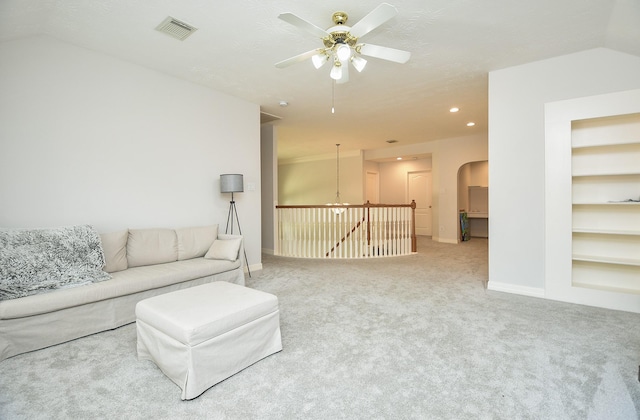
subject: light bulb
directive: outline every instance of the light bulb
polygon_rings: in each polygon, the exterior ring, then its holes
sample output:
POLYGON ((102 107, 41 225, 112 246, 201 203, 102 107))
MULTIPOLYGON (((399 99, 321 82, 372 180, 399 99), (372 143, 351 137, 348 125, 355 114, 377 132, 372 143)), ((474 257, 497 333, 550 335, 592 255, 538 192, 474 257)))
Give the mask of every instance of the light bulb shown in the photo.
POLYGON ((347 45, 342 43, 340 44, 339 44, 336 50, 336 54, 338 58, 340 61, 344 61, 348 59, 351 55, 351 48, 347 45))

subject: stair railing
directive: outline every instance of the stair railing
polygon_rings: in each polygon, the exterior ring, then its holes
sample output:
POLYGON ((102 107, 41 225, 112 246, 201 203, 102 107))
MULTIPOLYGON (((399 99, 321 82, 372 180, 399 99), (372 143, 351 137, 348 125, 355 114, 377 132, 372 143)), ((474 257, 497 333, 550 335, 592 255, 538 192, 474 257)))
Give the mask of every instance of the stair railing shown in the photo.
POLYGON ((275 255, 306 258, 373 258, 377 257, 407 255, 416 252, 415 219, 415 200, 410 204, 372 204, 368 202, 362 205, 276 205, 277 225, 275 255))

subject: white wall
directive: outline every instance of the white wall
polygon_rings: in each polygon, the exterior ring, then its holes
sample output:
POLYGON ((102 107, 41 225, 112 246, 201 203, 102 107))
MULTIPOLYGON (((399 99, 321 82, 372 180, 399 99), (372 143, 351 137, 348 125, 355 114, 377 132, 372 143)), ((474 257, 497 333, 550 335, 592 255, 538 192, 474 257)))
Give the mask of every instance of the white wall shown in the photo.
POLYGON ((230 197, 219 192, 219 175, 223 173, 244 173, 245 192, 235 195, 250 265, 260 265, 260 190, 248 191, 247 184, 260 185, 259 106, 154 71, 46 37, 35 37, 0 43, 0 227, 46 227, 76 224, 92 224, 101 232, 124 228, 173 227, 219 223, 224 230, 230 197))
POLYGON ((544 297, 545 247, 544 197, 545 171, 544 105, 548 102, 640 88, 640 58, 611 50, 599 48, 492 72, 489 75, 489 199, 490 204, 489 289, 544 297))
POLYGON ((487 160, 488 156, 487 149, 487 137, 483 135, 473 135, 462 137, 445 139, 429 142, 365 151, 365 160, 386 158, 401 155, 417 155, 431 153, 432 175, 432 218, 433 234, 432 239, 439 242, 454 243, 459 243, 458 227, 459 223, 459 216, 457 204, 458 200, 458 171, 461 166, 469 162, 487 160))
POLYGON ((471 185, 471 163, 463 165, 459 170, 458 179, 458 210, 464 209, 468 211, 469 210, 468 197, 468 186, 471 185))
POLYGON ((371 203, 376 204, 382 203, 380 196, 380 168, 378 162, 367 161, 363 161, 363 199, 364 202, 370 201, 371 203), (372 191, 377 191, 377 194, 371 195, 371 199, 366 190, 370 187, 366 184, 369 183, 368 174, 377 174, 378 181, 377 189, 371 186, 372 191), (373 198, 377 196, 377 200, 373 198))
POLYGON ((379 164, 380 182, 380 199, 381 203, 390 204, 410 204, 412 199, 407 197, 408 189, 408 173, 422 171, 431 171, 432 167, 432 163, 431 158, 424 158, 415 160, 384 162, 379 164))
MULTIPOLYGON (((364 162, 398 156, 432 154, 430 159, 379 164, 380 180, 380 202, 388 204, 406 203, 407 172, 432 169, 433 240, 441 242, 458 243, 458 170, 464 163, 486 160, 488 156, 487 151, 487 138, 482 134, 415 144, 364 151, 363 157, 345 157, 341 152, 341 179, 340 191, 343 201, 354 204, 363 202, 364 174, 364 162), (351 198, 355 196, 361 197, 357 200, 351 198)), ((279 204, 297 205, 308 204, 326 204, 335 194, 335 171, 335 159, 328 158, 280 164, 278 173, 279 191, 279 204)))
MULTIPOLYGON (((283 205, 321 205, 334 202, 336 195, 336 154, 332 157, 329 155, 313 158, 280 163, 278 167, 278 204, 283 205)), ((364 193, 363 188, 364 183, 363 176, 363 161, 359 152, 344 153, 340 151, 340 184, 339 189, 341 201, 352 204, 363 204, 364 193)))
POLYGON ((261 218, 262 224, 262 251, 273 255, 275 248, 275 206, 277 202, 278 191, 277 180, 277 128, 270 124, 261 125, 261 178, 262 182, 261 187, 262 214, 261 218))

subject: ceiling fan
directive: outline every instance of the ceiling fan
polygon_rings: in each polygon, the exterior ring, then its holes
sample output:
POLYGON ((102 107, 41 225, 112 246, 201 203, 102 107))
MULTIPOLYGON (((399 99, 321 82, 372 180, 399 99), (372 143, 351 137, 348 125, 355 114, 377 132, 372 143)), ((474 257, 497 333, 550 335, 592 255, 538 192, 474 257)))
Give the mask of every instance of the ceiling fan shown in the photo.
POLYGON ((346 83, 349 79, 349 62, 359 72, 363 70, 367 62, 362 56, 373 57, 399 63, 406 63, 412 54, 406 51, 370 44, 359 42, 360 38, 367 34, 392 18, 398 13, 395 7, 386 3, 382 3, 363 18, 351 27, 347 26, 348 15, 344 12, 338 11, 331 16, 335 25, 325 30, 291 13, 282 13, 277 17, 288 23, 321 38, 324 46, 295 56, 275 64, 279 69, 310 59, 317 70, 329 61, 333 64, 329 76, 338 83, 346 83))

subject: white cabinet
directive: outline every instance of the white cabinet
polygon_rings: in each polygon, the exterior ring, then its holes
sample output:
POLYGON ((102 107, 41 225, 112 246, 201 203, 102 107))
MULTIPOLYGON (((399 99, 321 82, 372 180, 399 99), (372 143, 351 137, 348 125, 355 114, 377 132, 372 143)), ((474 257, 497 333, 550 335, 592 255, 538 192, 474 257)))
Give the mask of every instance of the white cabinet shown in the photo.
POLYGON ((583 287, 627 293, 640 293, 640 113, 619 116, 573 121, 571 129, 572 264, 572 283, 574 287, 583 287))

